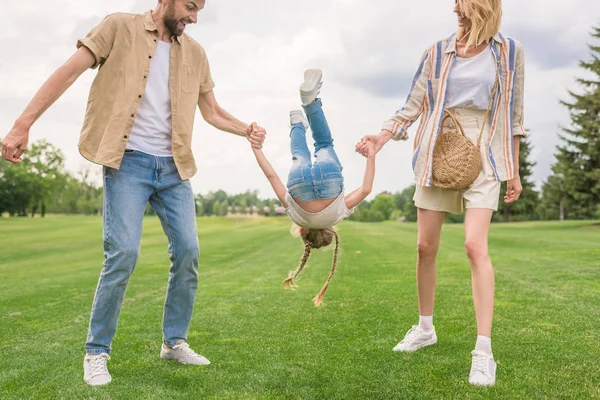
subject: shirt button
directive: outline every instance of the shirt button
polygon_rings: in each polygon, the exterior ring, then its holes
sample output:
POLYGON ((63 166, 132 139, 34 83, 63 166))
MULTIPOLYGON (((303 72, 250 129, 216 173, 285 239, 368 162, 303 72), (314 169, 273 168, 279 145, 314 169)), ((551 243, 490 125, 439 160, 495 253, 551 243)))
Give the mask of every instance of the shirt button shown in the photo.
POLYGON ((145 75, 142 77, 145 79, 148 77, 145 75))
POLYGON ((131 114, 132 119, 134 117, 136 116, 133 114, 131 114))
POLYGON ((147 57, 150 59, 153 57, 151 56, 147 57))
POLYGON ((126 135, 123 137, 126 139, 129 137, 126 135))
POLYGON ((142 95, 140 95, 137 97, 141 99, 142 97, 142 95))

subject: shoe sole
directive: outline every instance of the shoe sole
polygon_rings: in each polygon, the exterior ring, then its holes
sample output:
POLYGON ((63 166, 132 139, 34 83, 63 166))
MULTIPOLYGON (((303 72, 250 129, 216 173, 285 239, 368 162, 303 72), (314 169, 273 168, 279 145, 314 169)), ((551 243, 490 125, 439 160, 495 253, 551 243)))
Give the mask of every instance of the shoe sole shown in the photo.
POLYGON ((177 362, 184 365, 200 365, 198 366, 206 365, 210 365, 210 360, 208 364, 196 364, 185 362, 173 357, 168 356, 164 356, 162 353, 160 356, 161 359, 166 360, 176 361, 177 362))
POLYGON ((487 384, 482 384, 469 382, 472 386, 481 387, 491 387, 495 385, 495 380, 493 383, 487 384))
POLYGON ((85 380, 84 381, 87 385, 95 387, 98 386, 103 386, 108 384, 112 382, 112 376, 111 379, 104 383, 98 384, 94 384, 90 383, 85 380))
POLYGON ((394 348, 393 351, 398 352, 408 352, 406 353, 416 352, 416 351, 425 347, 433 345, 437 343, 437 338, 435 338, 433 339, 422 343, 418 346, 414 348, 408 349, 407 350, 399 349, 394 348))
POLYGON ((316 92, 319 88, 319 83, 321 82, 323 74, 321 70, 315 69, 310 69, 304 72, 304 81, 300 87, 300 92, 302 96, 310 96, 314 94, 316 98, 316 92))
POLYGON ((301 123, 307 130, 309 128, 309 124, 308 121, 301 110, 292 110, 290 113, 290 124, 293 125, 297 123, 301 123), (298 119, 297 120, 296 122, 291 121, 294 119, 298 119))

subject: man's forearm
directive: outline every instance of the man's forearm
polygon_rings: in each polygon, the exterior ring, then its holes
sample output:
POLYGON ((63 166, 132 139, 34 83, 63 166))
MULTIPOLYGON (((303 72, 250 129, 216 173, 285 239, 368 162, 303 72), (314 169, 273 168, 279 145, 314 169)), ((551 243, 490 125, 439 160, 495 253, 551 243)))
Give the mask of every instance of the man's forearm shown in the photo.
POLYGON ((248 125, 240 121, 234 117, 221 107, 217 107, 211 117, 207 122, 219 130, 234 134, 240 136, 245 136, 248 129, 248 125))
POLYGON ((94 58, 87 48, 81 48, 63 65, 55 71, 47 81, 42 86, 19 118, 15 121, 15 126, 28 130, 40 117, 46 110, 56 102, 73 83, 77 80, 79 76, 93 64, 94 58))
POLYGON ((32 126, 49 107, 54 104, 75 81, 79 75, 66 66, 62 66, 45 82, 28 105, 20 117, 16 120, 15 125, 28 129, 32 126))

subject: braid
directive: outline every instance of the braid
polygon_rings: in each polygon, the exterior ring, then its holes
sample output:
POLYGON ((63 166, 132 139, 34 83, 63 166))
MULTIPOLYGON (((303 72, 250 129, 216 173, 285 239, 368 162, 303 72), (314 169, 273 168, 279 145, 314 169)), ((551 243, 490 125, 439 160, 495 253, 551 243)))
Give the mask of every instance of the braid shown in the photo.
POLYGON ((310 255, 312 247, 311 241, 305 241, 305 249, 304 254, 298 267, 295 272, 290 272, 288 278, 283 281, 284 288, 293 289, 295 286, 292 281, 297 277, 305 266, 310 255))
POLYGON ((313 300, 314 304, 318 307, 322 304, 323 298, 331 280, 332 280, 336 267, 337 263, 339 246, 339 242, 340 242, 338 234, 334 232, 335 240, 336 240, 336 244, 334 252, 332 267, 328 278, 326 282, 320 291, 313 300))

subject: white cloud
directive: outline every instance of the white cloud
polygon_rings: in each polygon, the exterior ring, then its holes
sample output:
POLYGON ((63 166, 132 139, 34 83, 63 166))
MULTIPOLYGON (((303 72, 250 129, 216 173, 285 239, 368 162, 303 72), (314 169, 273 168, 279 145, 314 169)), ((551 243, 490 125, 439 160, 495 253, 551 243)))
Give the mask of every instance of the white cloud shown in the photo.
MULTIPOLYGON (((344 165, 347 186, 352 187, 361 183, 364 160, 353 152, 354 145, 363 134, 377 133, 382 122, 401 105, 420 55, 429 44, 452 32, 455 23, 451 1, 429 0, 409 3, 389 0, 305 0, 301 2, 278 0, 207 0, 206 9, 200 13, 198 26, 189 27, 189 34, 206 47, 216 85, 215 93, 220 104, 234 115, 247 122, 256 120, 269 131, 265 151, 284 178, 290 165, 288 150, 288 112, 299 105, 298 88, 304 68, 321 67, 326 75, 322 93, 326 112, 334 134, 336 148, 344 165)), ((504 0, 504 32, 517 38, 525 45, 527 60, 526 95, 526 125, 531 132, 536 160, 535 179, 539 181, 547 176, 557 138, 558 124, 568 125, 568 112, 558 104, 559 99, 568 99, 566 89, 576 89, 574 78, 582 74, 577 66, 578 58, 587 57, 590 27, 599 23, 600 3, 594 0, 504 0)), ((155 6, 152 0, 105 0, 101 1, 56 0, 50 8, 45 0, 30 0, 26 2, 0 2, 0 33, 3 38, 3 57, 0 61, 0 136, 4 135, 42 83, 73 52, 76 39, 84 35, 106 14, 118 11, 142 12, 155 6)), ((192 181, 196 192, 223 189, 231 193, 257 188, 262 196, 272 196, 268 182, 262 177, 245 140, 215 130, 203 121, 198 112, 193 146, 200 172, 192 181)), ((32 129, 32 140, 46 138, 66 152, 68 169, 76 170, 85 165, 76 148, 88 91, 95 74, 90 71, 83 76, 32 129)), ((400 190, 413 181, 410 163, 411 142, 389 144, 378 157, 375 192, 400 190)))

